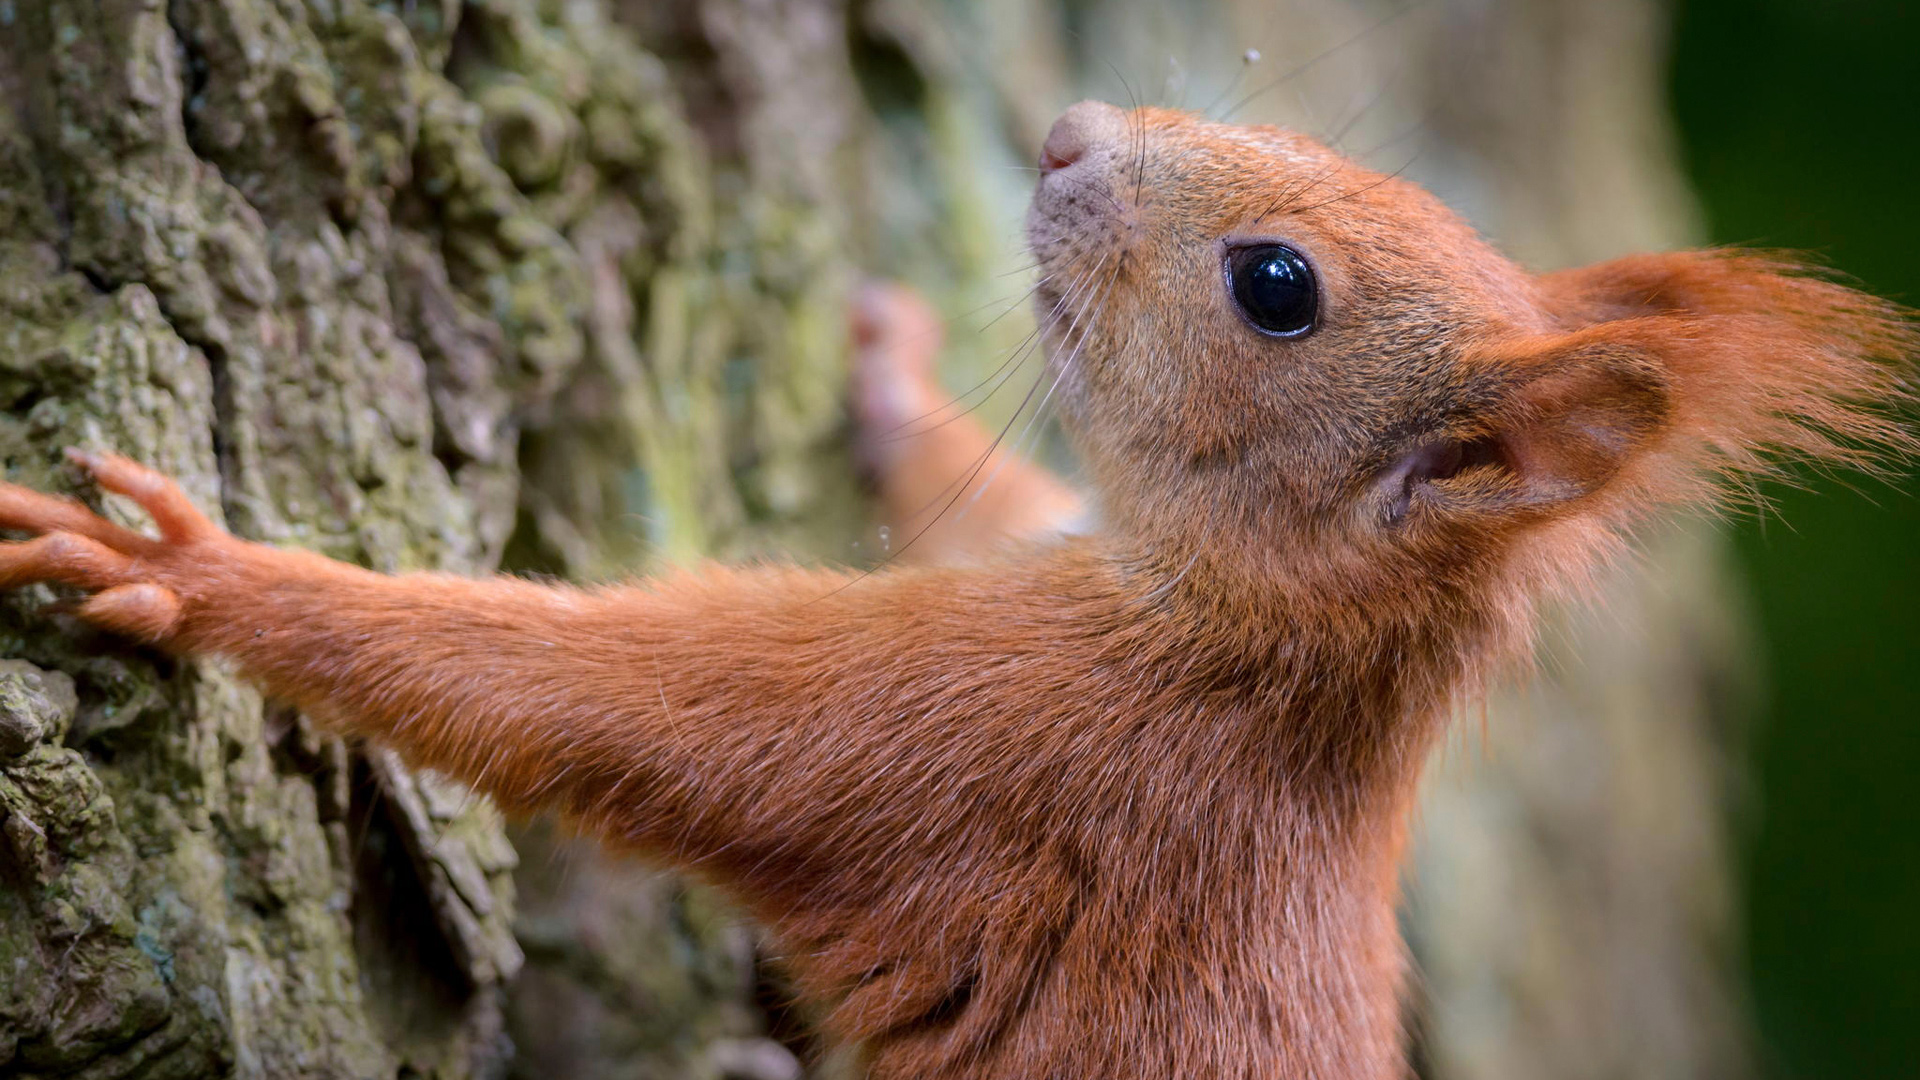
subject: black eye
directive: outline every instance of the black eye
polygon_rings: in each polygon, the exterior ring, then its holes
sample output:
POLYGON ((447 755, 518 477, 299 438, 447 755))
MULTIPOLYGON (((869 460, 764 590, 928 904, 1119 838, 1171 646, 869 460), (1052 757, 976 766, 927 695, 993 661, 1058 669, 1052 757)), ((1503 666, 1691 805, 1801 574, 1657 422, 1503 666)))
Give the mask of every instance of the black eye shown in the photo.
POLYGON ((1265 333, 1288 338, 1303 336, 1313 328, 1318 305, 1317 291, 1313 271, 1304 258, 1292 249, 1279 245, 1258 245, 1231 249, 1227 257, 1228 284, 1235 301, 1248 320, 1265 333))

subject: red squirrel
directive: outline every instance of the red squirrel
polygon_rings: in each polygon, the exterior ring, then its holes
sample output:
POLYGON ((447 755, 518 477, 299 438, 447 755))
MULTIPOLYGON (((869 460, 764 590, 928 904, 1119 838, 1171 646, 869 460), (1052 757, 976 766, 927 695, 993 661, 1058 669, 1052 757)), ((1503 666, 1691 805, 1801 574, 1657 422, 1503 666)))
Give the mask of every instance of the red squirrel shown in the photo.
POLYGON ((1358 1080, 1406 1075, 1398 1006, 1405 961, 1395 925, 1397 872, 1418 772, 1454 704, 1527 648, 1536 605, 1580 586, 1650 512, 1719 504, 1731 486, 1781 456, 1857 465, 1914 445, 1895 418, 1917 336, 1902 310, 1765 256, 1726 251, 1639 256, 1539 277, 1520 270, 1416 185, 1354 165, 1313 140, 1278 128, 1225 126, 1182 112, 1080 103, 1047 136, 1028 225, 1056 399, 1093 487, 1096 524, 1083 534, 1027 541, 968 565, 851 571, 712 566, 603 589, 376 572, 227 535, 163 476, 109 453, 70 452, 100 486, 145 508, 157 538, 115 525, 68 499, 0 485, 0 527, 33 535, 0 548, 0 585, 57 582, 93 593, 77 609, 90 622, 185 656, 223 656, 276 697, 489 793, 512 811, 556 810, 610 845, 681 867, 727 890, 771 930, 836 1038, 864 1042, 875 1078, 1358 1080))

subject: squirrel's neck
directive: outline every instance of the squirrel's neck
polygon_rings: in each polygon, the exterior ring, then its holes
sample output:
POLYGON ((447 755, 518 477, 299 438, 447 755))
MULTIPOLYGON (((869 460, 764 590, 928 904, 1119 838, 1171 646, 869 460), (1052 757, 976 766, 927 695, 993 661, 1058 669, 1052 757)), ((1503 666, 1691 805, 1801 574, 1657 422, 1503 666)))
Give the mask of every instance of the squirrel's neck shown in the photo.
POLYGON ((1237 943, 1221 953, 1227 998, 1242 1001, 1241 1014, 1206 1017, 1204 1024, 1246 1025, 1239 1035, 1186 1042, 1247 1047, 1250 1075, 1269 1075, 1250 1062, 1271 1051, 1290 1064, 1274 1076, 1398 1077, 1404 1052, 1399 1006, 1405 965, 1395 917, 1399 870, 1419 776, 1467 679, 1472 656, 1498 647, 1501 611, 1439 581, 1411 581, 1391 603, 1338 602, 1225 551, 1162 559, 1158 573, 1168 626, 1187 628, 1184 649, 1238 684, 1222 695, 1236 715, 1228 725, 1242 742, 1232 768, 1248 778, 1236 820, 1219 823, 1248 837, 1244 857, 1259 871, 1242 876, 1194 867, 1219 904, 1213 936, 1237 943), (1234 896, 1217 893, 1230 878, 1234 896))
POLYGON ((1135 542, 1108 542, 1108 557, 1137 580, 1138 600, 1178 636, 1183 666, 1211 665, 1223 681, 1233 682, 1254 708, 1269 707, 1288 734, 1274 749, 1298 770, 1333 771, 1363 786, 1374 781, 1411 785, 1449 705, 1526 636, 1512 605, 1501 603, 1495 584, 1453 568, 1411 568, 1384 576, 1368 568, 1343 566, 1323 548, 1299 553, 1240 545, 1227 537, 1148 546, 1135 542))

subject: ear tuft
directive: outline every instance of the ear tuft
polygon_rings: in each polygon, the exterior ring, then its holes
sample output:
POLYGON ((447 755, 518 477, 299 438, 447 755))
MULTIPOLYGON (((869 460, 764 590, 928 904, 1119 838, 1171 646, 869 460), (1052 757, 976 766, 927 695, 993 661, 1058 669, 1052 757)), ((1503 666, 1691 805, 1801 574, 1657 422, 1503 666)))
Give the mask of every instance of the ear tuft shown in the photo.
POLYGON ((1717 486, 1701 482, 1773 471, 1779 457, 1870 469, 1892 457, 1910 456, 1920 445, 1899 417, 1914 398, 1913 361, 1920 344, 1911 312, 1821 276, 1801 263, 1773 255, 1731 249, 1625 258, 1541 278, 1545 303, 1570 338, 1645 358, 1667 391, 1669 410, 1657 448, 1633 471, 1640 502, 1698 501, 1715 497, 1717 486))

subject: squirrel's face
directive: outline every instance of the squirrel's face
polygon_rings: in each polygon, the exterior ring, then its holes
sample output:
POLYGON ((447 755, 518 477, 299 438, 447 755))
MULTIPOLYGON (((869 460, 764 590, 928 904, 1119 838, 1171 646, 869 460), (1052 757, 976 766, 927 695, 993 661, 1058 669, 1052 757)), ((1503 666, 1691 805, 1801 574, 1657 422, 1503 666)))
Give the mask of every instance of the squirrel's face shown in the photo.
POLYGON ((1473 428, 1475 411, 1493 407, 1498 387, 1469 356, 1475 343, 1545 328, 1532 279, 1493 251, 1447 209, 1413 184, 1359 167, 1308 138, 1280 129, 1231 127, 1165 109, 1123 110, 1090 101, 1069 109, 1048 137, 1027 229, 1043 275, 1037 295, 1064 411, 1114 514, 1204 514, 1217 526, 1372 534, 1392 531, 1412 509, 1409 477, 1451 476, 1489 464, 1497 450, 1456 436, 1473 428))
POLYGON ((1763 469, 1768 448, 1829 461, 1867 461, 1870 446, 1916 446, 1884 406, 1907 400, 1916 333, 1906 312, 1773 258, 1733 250, 1634 256, 1536 278, 1499 255, 1439 202, 1413 184, 1357 166, 1308 138, 1272 127, 1231 127, 1166 109, 1123 110, 1090 101, 1070 108, 1047 138, 1027 229, 1042 277, 1036 294, 1064 416, 1092 474, 1110 524, 1153 545, 1183 541, 1245 551, 1272 567, 1321 566, 1340 589, 1397 589, 1451 566, 1484 578, 1485 559, 1521 536, 1541 537, 1529 566, 1577 565, 1576 550, 1658 503, 1713 498, 1712 477, 1763 469))

